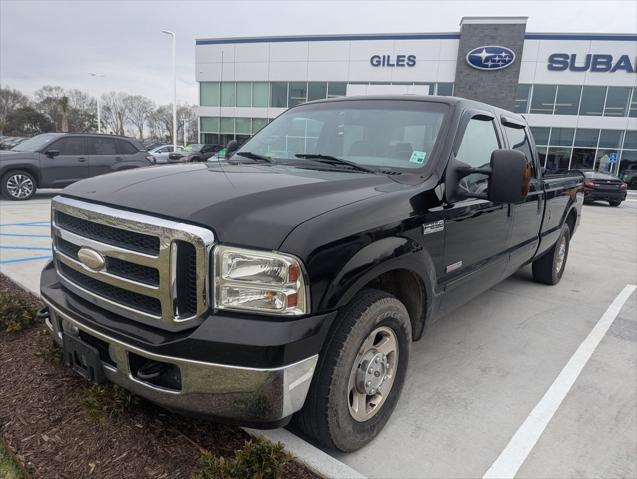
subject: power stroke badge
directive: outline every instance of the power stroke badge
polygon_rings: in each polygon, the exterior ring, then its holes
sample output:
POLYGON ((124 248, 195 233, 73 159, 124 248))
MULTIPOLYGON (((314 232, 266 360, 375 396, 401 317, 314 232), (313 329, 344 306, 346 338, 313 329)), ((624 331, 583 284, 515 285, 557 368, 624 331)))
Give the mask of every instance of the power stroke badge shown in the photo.
POLYGON ((443 231, 444 229, 444 220, 440 220, 438 221, 424 224, 423 227, 423 235, 426 235, 443 231))

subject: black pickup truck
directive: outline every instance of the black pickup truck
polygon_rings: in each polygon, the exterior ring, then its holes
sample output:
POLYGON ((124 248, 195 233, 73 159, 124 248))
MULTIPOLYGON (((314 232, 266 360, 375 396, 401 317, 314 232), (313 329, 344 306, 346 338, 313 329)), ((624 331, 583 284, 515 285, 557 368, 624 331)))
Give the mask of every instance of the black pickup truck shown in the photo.
POLYGON ((285 425, 294 416, 299 428, 325 447, 353 451, 377 436, 396 406, 406 376, 411 342, 420 339, 426 325, 531 263, 534 280, 551 285, 560 282, 583 203, 581 174, 543 177, 530 131, 523 117, 481 103, 450 97, 387 96, 340 98, 309 103, 289 109, 241 147, 231 142, 222 161, 131 170, 76 182, 52 201, 53 260, 41 274, 41 292, 51 315, 45 320, 57 342, 63 345, 66 364, 94 383, 109 380, 167 408, 189 414, 264 428, 285 425))

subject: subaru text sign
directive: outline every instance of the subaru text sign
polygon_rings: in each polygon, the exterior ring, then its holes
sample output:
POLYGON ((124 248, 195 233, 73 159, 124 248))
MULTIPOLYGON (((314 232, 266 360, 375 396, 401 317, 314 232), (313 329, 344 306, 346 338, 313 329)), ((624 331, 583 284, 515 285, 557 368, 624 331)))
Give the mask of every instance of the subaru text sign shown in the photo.
POLYGON ((500 46, 482 46, 473 49, 467 53, 466 58, 467 63, 473 68, 481 70, 500 70, 505 68, 512 64, 516 57, 514 52, 508 48, 500 46))
POLYGON ((547 68, 551 71, 564 71, 568 70, 574 72, 608 72, 613 73, 618 71, 622 71, 628 73, 633 73, 637 72, 637 58, 632 63, 629 55, 622 55, 618 57, 608 54, 587 54, 583 57, 575 54, 563 53, 554 53, 549 56, 547 68))

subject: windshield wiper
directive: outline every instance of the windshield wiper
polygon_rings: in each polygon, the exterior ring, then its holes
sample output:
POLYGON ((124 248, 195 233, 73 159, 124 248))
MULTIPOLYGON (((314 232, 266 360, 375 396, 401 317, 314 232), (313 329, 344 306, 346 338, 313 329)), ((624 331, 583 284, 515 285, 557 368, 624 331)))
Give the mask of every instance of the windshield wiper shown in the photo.
POLYGON ((315 161, 332 165, 341 165, 350 167, 357 170, 375 174, 377 171, 373 169, 363 166, 354 162, 339 158, 330 155, 316 154, 295 154, 295 157, 305 159, 315 160, 315 161))
POLYGON ((234 154, 240 156, 247 158, 255 160, 263 161, 269 163, 273 163, 272 159, 269 158, 265 156, 250 152, 241 151, 234 154))

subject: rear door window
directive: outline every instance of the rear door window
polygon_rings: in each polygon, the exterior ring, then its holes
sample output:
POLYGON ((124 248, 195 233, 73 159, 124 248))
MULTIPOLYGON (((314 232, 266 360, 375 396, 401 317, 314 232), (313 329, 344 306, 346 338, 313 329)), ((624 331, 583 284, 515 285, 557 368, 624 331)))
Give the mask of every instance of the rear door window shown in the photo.
POLYGON ((118 154, 117 147, 117 140, 112 138, 100 138, 94 137, 89 139, 90 148, 89 150, 91 155, 114 155, 118 154))
POLYGON ((83 137, 66 137, 54 143, 49 149, 54 150, 58 150, 61 156, 78 156, 87 154, 85 140, 83 137))
MULTIPOLYGON (((500 143, 496 131, 495 122, 492 120, 485 120, 480 117, 474 117, 468 123, 465 130, 457 152, 455 156, 459 161, 463 162, 472 167, 479 168, 489 166, 492 152, 500 148, 500 143)), ((482 193, 486 192, 488 181, 488 176, 480 173, 475 173, 467 176, 461 180, 461 186, 469 191, 473 193, 482 193)))

